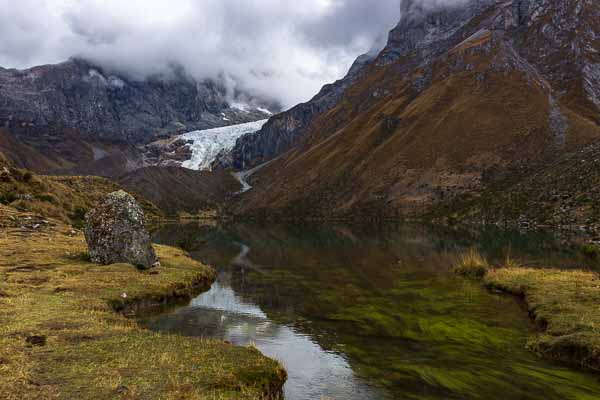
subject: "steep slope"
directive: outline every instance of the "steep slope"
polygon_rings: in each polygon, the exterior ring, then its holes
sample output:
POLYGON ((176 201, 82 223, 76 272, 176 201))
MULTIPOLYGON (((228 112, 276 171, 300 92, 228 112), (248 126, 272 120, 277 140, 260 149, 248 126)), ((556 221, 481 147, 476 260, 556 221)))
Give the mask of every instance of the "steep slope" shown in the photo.
POLYGON ((155 204, 166 213, 172 216, 184 212, 195 214, 205 212, 218 213, 229 198, 241 188, 240 184, 236 181, 230 173, 223 171, 212 173, 176 167, 149 167, 136 170, 118 179, 119 183, 132 192, 138 193, 155 204))
MULTIPOLYGON (((428 8, 429 2, 404 0, 402 19, 390 35, 388 45, 374 61, 362 67, 362 73, 347 89, 331 109, 317 115, 289 151, 254 175, 253 189, 244 195, 236 210, 241 213, 306 217, 417 216, 428 214, 441 206, 479 197, 486 190, 507 190, 536 173, 541 173, 553 160, 582 150, 600 138, 600 114, 598 73, 600 44, 596 34, 600 27, 600 4, 586 0, 516 0, 505 2, 490 0, 471 0, 462 5, 428 8)), ((285 132, 280 132, 271 139, 277 141, 285 132)))
MULTIPOLYGON (((101 200, 107 194, 123 187, 101 177, 91 177, 69 176, 57 177, 37 175, 27 170, 17 168, 0 152, 0 204, 11 207, 23 212, 30 212, 35 213, 45 218, 52 218, 78 226, 82 225, 86 212, 101 200)), ((136 199, 140 202, 148 218, 158 218, 163 214, 151 203, 136 194, 136 199)))

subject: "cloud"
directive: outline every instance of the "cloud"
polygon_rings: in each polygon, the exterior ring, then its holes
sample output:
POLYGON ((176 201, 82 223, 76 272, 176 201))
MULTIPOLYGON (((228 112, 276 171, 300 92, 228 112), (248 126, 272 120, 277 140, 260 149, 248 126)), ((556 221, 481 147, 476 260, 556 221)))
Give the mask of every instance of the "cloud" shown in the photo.
POLYGON ((375 42, 382 43, 388 32, 399 21, 399 0, 229 0, 18 0, 0 0, 0 66, 23 68, 39 64, 59 62, 73 56, 80 56, 138 79, 154 74, 169 71, 173 65, 179 65, 197 79, 218 78, 230 85, 232 90, 243 90, 252 94, 277 100, 286 107, 306 100, 316 93, 323 84, 339 78, 346 72, 356 56, 368 50, 375 42))

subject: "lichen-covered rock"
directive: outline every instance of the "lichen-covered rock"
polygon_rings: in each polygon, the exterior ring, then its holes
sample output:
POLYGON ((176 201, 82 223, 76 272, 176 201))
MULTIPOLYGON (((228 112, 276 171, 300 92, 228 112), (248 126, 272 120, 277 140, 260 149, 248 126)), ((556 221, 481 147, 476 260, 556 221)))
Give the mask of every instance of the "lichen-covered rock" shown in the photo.
POLYGON ((108 195, 100 206, 86 214, 86 222, 85 235, 91 260, 96 263, 106 265, 116 263, 129 263, 141 268, 150 268, 157 265, 158 260, 150 242, 150 238, 145 226, 145 220, 143 212, 140 206, 132 196, 121 189, 108 195))

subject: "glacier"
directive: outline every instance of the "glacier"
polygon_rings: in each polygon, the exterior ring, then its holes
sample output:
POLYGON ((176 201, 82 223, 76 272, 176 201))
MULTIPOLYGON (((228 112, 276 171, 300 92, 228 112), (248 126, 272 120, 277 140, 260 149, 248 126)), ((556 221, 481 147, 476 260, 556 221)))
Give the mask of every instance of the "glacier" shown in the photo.
POLYGON ((189 132, 178 136, 178 138, 192 143, 187 145, 192 151, 191 159, 183 162, 181 166, 188 169, 197 170, 211 170, 211 164, 222 150, 231 150, 234 146, 238 138, 246 134, 252 133, 261 129, 268 119, 253 122, 205 130, 195 131, 189 132))

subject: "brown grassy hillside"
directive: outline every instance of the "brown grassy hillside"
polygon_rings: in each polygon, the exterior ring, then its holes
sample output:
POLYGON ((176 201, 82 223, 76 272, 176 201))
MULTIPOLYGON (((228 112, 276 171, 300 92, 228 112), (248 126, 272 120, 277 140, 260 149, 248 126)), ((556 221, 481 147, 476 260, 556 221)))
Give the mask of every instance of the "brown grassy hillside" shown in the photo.
MULTIPOLYGON (((506 5, 496 5, 475 17, 449 39, 430 45, 431 50, 404 54, 391 63, 375 62, 365 76, 348 89, 336 107, 313 122, 303 142, 255 175, 254 187, 237 206, 238 213, 306 217, 423 216, 445 204, 471 201, 478 198, 487 190, 506 190, 520 183, 524 185, 521 191, 526 193, 530 177, 543 173, 552 161, 578 152, 600 139, 600 113, 584 89, 583 60, 578 60, 565 46, 557 47, 555 43, 568 43, 574 38, 558 36, 550 42, 540 36, 549 19, 541 17, 530 24, 507 31, 504 24, 495 25, 504 15, 506 5)), ((573 1, 560 0, 569 6, 551 5, 547 15, 557 15, 555 24, 580 24, 582 31, 596 20, 577 17, 573 1)), ((588 48, 600 47, 597 40, 587 38, 583 33, 575 39, 589 43, 588 48)), ((597 15, 597 5, 589 5, 589 15, 597 15)))
POLYGON ((241 188, 240 184, 235 180, 229 172, 219 171, 212 173, 204 171, 197 171, 176 167, 149 167, 134 171, 119 178, 119 183, 129 190, 138 193, 155 204, 169 215, 176 215, 181 212, 196 214, 206 211, 219 211, 230 197, 241 188))
MULTIPOLYGON (((16 168, 0 152, 0 203, 24 212, 32 212, 47 218, 52 218, 78 226, 82 225, 85 214, 107 194, 123 188, 121 186, 103 178, 97 177, 64 176, 60 177, 37 175, 27 170, 16 168)), ((137 199, 142 205, 148 218, 157 218, 162 214, 154 205, 138 195, 137 199)))

